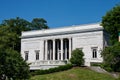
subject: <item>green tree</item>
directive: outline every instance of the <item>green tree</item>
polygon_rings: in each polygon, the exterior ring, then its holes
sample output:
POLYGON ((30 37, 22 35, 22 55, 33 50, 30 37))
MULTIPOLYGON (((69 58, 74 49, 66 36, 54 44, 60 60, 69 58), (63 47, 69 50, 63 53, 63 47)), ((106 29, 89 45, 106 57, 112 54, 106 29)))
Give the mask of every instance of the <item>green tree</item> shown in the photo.
POLYGON ((110 35, 110 40, 111 44, 113 44, 118 41, 118 34, 120 31, 120 4, 118 5, 117 5, 111 9, 111 10, 107 12, 105 16, 102 17, 102 23, 101 24, 104 28, 110 35))
POLYGON ((75 66, 80 66, 84 64, 84 59, 83 58, 84 54, 83 54, 82 50, 76 49, 72 51, 72 53, 70 61, 71 63, 77 65, 75 66))
POLYGON ((29 66, 22 58, 20 54, 21 53, 19 53, 15 50, 14 49, 14 44, 17 44, 13 41, 16 40, 16 33, 8 31, 9 29, 9 27, 3 26, 1 26, 0 29, 0 43, 1 41, 0 46, 0 80, 2 80, 3 76, 10 78, 8 79, 12 78, 13 80, 20 79, 20 80, 25 79, 29 77, 29 66))
POLYGON ((14 36, 11 36, 11 39, 15 38, 14 39, 13 41, 11 40, 13 43, 10 43, 14 46, 14 50, 18 50, 16 51, 20 52, 20 43, 21 39, 20 38, 22 30, 23 31, 36 30, 47 29, 48 28, 47 23, 47 21, 42 18, 35 18, 31 21, 33 22, 30 22, 21 18, 18 17, 10 19, 6 20, 3 20, 0 26, 2 27, 6 26, 4 27, 8 27, 7 31, 6 29, 7 32, 5 33, 10 32, 11 32, 15 34, 14 36))
POLYGON ((0 62, 1 60, 0 65, 0 80, 2 80, 3 76, 3 75, 9 79, 12 78, 13 80, 20 79, 18 80, 27 79, 29 78, 29 65, 27 64, 26 63, 21 56, 20 53, 19 53, 16 51, 12 49, 2 49, 5 51, 0 51, 0 62))
MULTIPOLYGON (((11 35, 11 39, 6 39, 11 41, 13 41, 8 44, 14 45, 13 46, 14 50, 18 50, 16 51, 20 52, 20 40, 21 32, 24 31, 31 30, 29 27, 30 23, 27 21, 18 17, 16 18, 15 19, 13 18, 14 19, 3 20, 2 24, 1 22, 1 27, 7 27, 6 32, 5 34, 10 33, 14 34, 14 36, 11 35), (15 40, 12 40, 13 39, 15 40)), ((1 30, 2 30, 2 29, 1 28, 1 30)))
POLYGON ((15 41, 17 40, 18 36, 16 33, 12 32, 9 31, 10 28, 6 26, 1 26, 0 29, 0 43, 1 41, 0 46, 1 47, 7 48, 6 49, 11 47, 13 50, 16 45, 17 45, 15 41))
POLYGON ((25 79, 29 77, 29 66, 22 58, 20 54, 20 39, 21 33, 22 31, 26 31, 34 29, 41 29, 45 28, 46 30, 47 22, 43 19, 42 18, 39 22, 39 18, 38 21, 35 21, 34 19, 33 23, 31 23, 25 20, 18 17, 16 18, 9 19, 7 20, 3 20, 3 21, 0 25, 0 80, 2 80, 2 79, 4 76, 10 78, 8 79, 12 78, 14 80, 18 79, 20 80, 25 79), (37 25, 33 27, 34 26, 30 26, 34 23, 37 23, 37 25), (42 27, 38 26, 40 27, 36 26, 40 24, 42 27))
POLYGON ((34 18, 31 23, 32 29, 35 30, 48 29, 49 27, 47 25, 47 21, 42 18, 34 18))
POLYGON ((111 71, 120 71, 120 42, 116 43, 115 45, 108 47, 105 48, 102 52, 103 60, 104 58, 103 66, 106 70, 111 71))
POLYGON ((14 18, 12 18, 7 20, 3 20, 1 24, 2 25, 10 27, 9 31, 13 32, 19 35, 20 36, 21 35, 21 31, 26 31, 31 30, 30 27, 30 22, 28 22, 28 21, 18 17, 14 18))

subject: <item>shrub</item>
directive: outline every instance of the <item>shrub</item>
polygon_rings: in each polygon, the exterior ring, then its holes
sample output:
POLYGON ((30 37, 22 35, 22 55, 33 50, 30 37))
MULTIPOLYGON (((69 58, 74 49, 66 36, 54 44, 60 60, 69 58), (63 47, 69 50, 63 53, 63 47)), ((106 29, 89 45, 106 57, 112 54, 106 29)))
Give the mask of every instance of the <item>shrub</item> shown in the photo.
POLYGON ((104 60, 103 65, 103 66, 106 70, 111 71, 120 72, 120 42, 117 43, 112 46, 108 47, 107 47, 102 51, 102 55, 104 60))
POLYGON ((91 66, 100 66, 100 67, 104 64, 101 63, 91 62, 91 66))
POLYGON ((64 65, 52 68, 44 70, 36 70, 32 72, 31 71, 31 75, 40 75, 52 73, 62 71, 67 70, 73 67, 72 66, 71 64, 67 64, 65 65, 64 65))
POLYGON ((112 72, 114 70, 110 67, 112 66, 103 62, 101 66, 102 68, 109 72, 112 72))
POLYGON ((72 53, 70 61, 71 63, 77 66, 80 66, 84 64, 84 59, 83 58, 84 54, 83 54, 82 50, 76 49, 72 51, 72 53))

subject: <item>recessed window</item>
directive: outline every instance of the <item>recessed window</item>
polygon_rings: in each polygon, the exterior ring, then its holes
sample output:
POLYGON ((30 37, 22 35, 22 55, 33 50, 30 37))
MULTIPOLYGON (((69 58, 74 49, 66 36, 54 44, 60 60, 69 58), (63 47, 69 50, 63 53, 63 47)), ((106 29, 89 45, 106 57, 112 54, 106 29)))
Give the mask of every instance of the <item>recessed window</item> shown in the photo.
POLYGON ((25 52, 25 59, 27 62, 28 59, 29 51, 25 51, 24 54, 25 52))
POLYGON ((36 60, 39 60, 39 50, 35 50, 36 58, 36 60))
POLYGON ((93 48, 92 49, 92 56, 93 58, 97 58, 97 47, 93 48))

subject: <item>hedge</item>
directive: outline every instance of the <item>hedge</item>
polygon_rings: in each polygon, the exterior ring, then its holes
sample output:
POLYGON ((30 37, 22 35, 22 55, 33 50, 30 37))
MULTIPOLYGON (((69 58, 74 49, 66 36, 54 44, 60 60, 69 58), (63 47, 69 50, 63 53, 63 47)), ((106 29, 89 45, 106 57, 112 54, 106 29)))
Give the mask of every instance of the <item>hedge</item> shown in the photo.
POLYGON ((60 66, 52 68, 51 68, 44 70, 36 70, 31 72, 31 75, 40 75, 52 73, 66 70, 71 69, 73 67, 72 64, 68 64, 60 66))

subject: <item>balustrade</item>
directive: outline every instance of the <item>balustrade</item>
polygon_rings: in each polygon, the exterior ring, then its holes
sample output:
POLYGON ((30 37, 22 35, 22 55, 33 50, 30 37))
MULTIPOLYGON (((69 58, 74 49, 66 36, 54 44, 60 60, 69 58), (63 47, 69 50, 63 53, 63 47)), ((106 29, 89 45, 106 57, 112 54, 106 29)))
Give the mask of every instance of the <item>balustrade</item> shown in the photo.
POLYGON ((43 65, 63 65, 67 64, 67 61, 65 60, 60 61, 60 60, 51 61, 53 60, 44 61, 46 60, 42 61, 39 61, 31 62, 30 66, 43 65))

